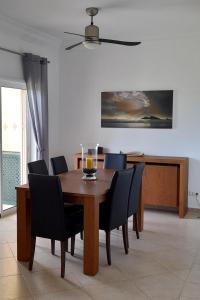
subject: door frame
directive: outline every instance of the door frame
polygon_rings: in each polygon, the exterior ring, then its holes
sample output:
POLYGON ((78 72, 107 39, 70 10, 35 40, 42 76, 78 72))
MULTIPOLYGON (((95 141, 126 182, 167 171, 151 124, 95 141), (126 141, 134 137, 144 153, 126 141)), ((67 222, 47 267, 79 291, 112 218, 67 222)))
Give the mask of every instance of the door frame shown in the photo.
POLYGON ((5 79, 0 78, 0 217, 2 217, 16 212, 16 206, 11 208, 9 208, 3 211, 2 194, 2 130, 1 126, 2 122, 2 116, 1 107, 2 109, 1 100, 2 100, 1 95, 1 89, 2 87, 11 88, 17 89, 26 90, 26 84, 23 80, 5 79))

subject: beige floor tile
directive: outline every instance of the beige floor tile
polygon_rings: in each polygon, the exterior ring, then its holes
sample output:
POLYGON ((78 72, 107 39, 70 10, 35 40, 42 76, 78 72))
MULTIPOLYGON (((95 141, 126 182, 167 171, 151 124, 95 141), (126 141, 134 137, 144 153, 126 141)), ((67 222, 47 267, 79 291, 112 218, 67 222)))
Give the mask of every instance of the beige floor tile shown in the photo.
POLYGON ((49 271, 43 272, 37 272, 33 273, 31 272, 27 273, 24 277, 26 284, 30 291, 32 295, 42 295, 48 293, 66 290, 72 289, 77 287, 67 280, 66 276, 63 280, 57 273, 55 277, 55 274, 53 270, 49 269, 49 271))
POLYGON ((17 242, 9 242, 8 244, 11 250, 14 257, 17 257, 17 242))
POLYGON ((189 275, 191 270, 189 269, 184 270, 174 271, 172 272, 173 274, 174 275, 178 278, 184 281, 188 278, 189 275))
MULTIPOLYGON (((55 269, 60 268, 61 262, 60 256, 56 255, 52 255, 51 253, 38 252, 36 249, 36 253, 34 258, 33 267, 33 272, 43 271, 47 271, 50 269, 55 269)), ((21 270, 26 273, 28 271, 28 267, 26 263, 20 263, 19 265, 21 270)), ((75 258, 71 258, 71 255, 67 253, 66 256, 66 269, 67 269, 69 261, 71 261, 75 258)))
POLYGON ((162 251, 155 253, 154 258, 156 261, 170 270, 177 271, 179 270, 190 269, 195 259, 195 256, 191 255, 188 251, 176 249, 171 249, 171 251, 162 251))
POLYGON ((195 263, 200 265, 200 248, 198 248, 198 254, 196 256, 194 261, 195 263))
POLYGON ((182 294, 183 297, 194 298, 200 299, 200 284, 196 283, 186 282, 186 283, 183 289, 182 294))
MULTIPOLYGON (((72 263, 70 263, 66 266, 65 271, 65 279, 64 279, 70 286, 70 288, 76 289, 85 286, 85 285, 94 284, 98 283, 98 280, 96 278, 96 276, 87 276, 83 274, 82 268, 79 267, 79 266, 72 263)), ((56 269, 52 269, 48 271, 51 272, 51 275, 57 277, 55 278, 60 278, 60 268, 56 269)))
POLYGON ((30 296, 29 298, 29 296, 27 297, 14 298, 13 300, 34 300, 34 298, 30 296))
POLYGON ((9 214, 2 219, 6 220, 6 222, 11 221, 16 221, 17 220, 17 216, 15 212, 11 213, 13 214, 9 214))
POLYGON ((12 276, 0 277, 0 299, 2 300, 15 299, 19 298, 30 299, 29 297, 31 297, 30 293, 27 288, 23 279, 21 276, 17 275, 18 276, 12 276))
MULTIPOLYGON (((36 255, 34 260, 32 272, 28 271, 28 263, 24 262, 20 262, 19 265, 20 271, 24 276, 28 276, 32 273, 39 272, 49 272, 57 274, 60 276, 60 267, 61 263, 60 256, 49 254, 50 253, 46 254, 42 251, 36 255)), ((69 253, 66 253, 66 264, 65 271, 66 269, 66 274, 70 272, 70 273, 75 271, 78 274, 82 274, 83 264, 82 257, 80 260, 80 258, 76 256, 72 257, 69 253)))
POLYGON ((4 276, 15 275, 20 274, 20 270, 19 269, 18 264, 14 258, 8 258, 4 259, 0 259, 0 276, 4 276))
POLYGON ((15 230, 9 230, 11 231, 5 230, 7 231, 0 231, 0 243, 5 242, 16 242, 17 239, 16 234, 16 228, 15 226, 15 230))
POLYGON ((2 243, 4 244, 0 245, 0 260, 6 258, 14 257, 13 256, 13 254, 8 244, 6 243, 2 243))
POLYGON ((0 234, 6 231, 15 231, 16 229, 16 222, 14 221, 8 221, 3 218, 3 221, 0 221, 0 234))
POLYGON ((112 264, 122 272, 122 274, 127 274, 125 275, 130 277, 128 278, 134 278, 132 279, 140 278, 145 276, 162 274, 167 272, 169 270, 161 265, 150 257, 142 253, 134 253, 134 251, 133 251, 128 255, 124 255, 123 257, 117 256, 117 254, 113 252, 112 255, 113 259, 112 260, 112 264))
POLYGON ((120 300, 124 299, 129 300, 148 300, 149 298, 142 292, 136 287, 132 281, 125 281, 123 282, 117 282, 105 284, 91 285, 85 286, 84 289, 92 298, 92 299, 99 300, 105 299, 108 300, 120 300))
POLYGON ((194 264, 187 279, 187 281, 192 283, 196 283, 200 285, 200 265, 198 264, 194 264))
POLYGON ((85 300, 93 300, 87 293, 81 290, 77 289, 72 289, 74 290, 68 290, 60 292, 53 293, 44 295, 42 295, 34 297, 34 300, 78 300, 76 299, 85 300))
POLYGON ((114 266, 100 266, 99 271, 97 275, 93 277, 84 275, 82 271, 82 268, 73 266, 68 272, 68 268, 66 268, 66 278, 72 283, 81 287, 88 285, 96 285, 104 283, 115 282, 122 281, 126 280, 130 278, 130 276, 124 272, 114 266))
POLYGON ((153 276, 144 277, 146 278, 136 280, 135 285, 153 300, 168 300, 177 299, 179 296, 183 287, 184 283, 184 282, 176 277, 172 274, 170 273, 169 273, 161 275, 153 276))
POLYGON ((181 296, 179 299, 180 300, 199 300, 199 296, 198 298, 194 297, 196 298, 192 297, 194 298, 181 296))
POLYGON ((98 282, 103 283, 116 282, 126 280, 128 280, 130 277, 129 273, 128 273, 119 266, 118 267, 117 263, 110 266, 106 264, 105 266, 100 266, 99 272, 95 277, 98 282))
MULTIPOLYGON (((37 237, 36 242, 36 246, 39 248, 37 249, 42 248, 44 251, 44 249, 46 250, 50 250, 51 248, 51 243, 50 239, 41 238, 37 237)), ((55 243, 56 246, 60 244, 56 241, 56 245, 55 243)))
POLYGON ((154 252, 168 250, 170 249, 170 247, 166 242, 162 241, 162 237, 161 237, 158 235, 154 234, 154 235, 150 232, 145 232, 141 234, 140 235, 140 239, 136 239, 135 235, 132 231, 130 232, 129 230, 129 240, 130 248, 131 248, 135 250, 141 251, 149 253, 151 252, 156 253, 154 252))

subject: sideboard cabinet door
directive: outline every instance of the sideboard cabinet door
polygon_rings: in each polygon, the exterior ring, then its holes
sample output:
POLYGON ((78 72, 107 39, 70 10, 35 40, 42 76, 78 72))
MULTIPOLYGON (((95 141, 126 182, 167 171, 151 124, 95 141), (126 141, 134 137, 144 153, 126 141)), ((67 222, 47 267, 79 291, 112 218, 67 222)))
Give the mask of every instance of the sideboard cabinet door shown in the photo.
POLYGON ((177 208, 178 206, 178 166, 160 165, 149 165, 147 164, 144 171, 142 187, 142 199, 144 204, 149 205, 153 205, 170 207, 177 208))

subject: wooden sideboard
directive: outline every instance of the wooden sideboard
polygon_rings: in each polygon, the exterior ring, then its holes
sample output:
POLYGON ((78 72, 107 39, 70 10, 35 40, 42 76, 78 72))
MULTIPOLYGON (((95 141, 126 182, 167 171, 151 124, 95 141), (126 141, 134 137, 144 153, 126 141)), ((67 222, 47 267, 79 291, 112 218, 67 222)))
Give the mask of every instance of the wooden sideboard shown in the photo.
MULTIPOLYGON (((188 203, 188 161, 189 161, 187 157, 177 157, 155 156, 135 156, 127 155, 127 167, 130 168, 135 164, 139 162, 145 162, 145 167, 142 184, 142 202, 146 206, 164 208, 170 208, 177 211, 180 218, 184 217, 187 211, 188 203)), ((74 168, 77 169, 81 168, 81 154, 79 153, 74 156, 74 168)), ((104 154, 98 156, 98 168, 103 168, 104 160, 104 154)))

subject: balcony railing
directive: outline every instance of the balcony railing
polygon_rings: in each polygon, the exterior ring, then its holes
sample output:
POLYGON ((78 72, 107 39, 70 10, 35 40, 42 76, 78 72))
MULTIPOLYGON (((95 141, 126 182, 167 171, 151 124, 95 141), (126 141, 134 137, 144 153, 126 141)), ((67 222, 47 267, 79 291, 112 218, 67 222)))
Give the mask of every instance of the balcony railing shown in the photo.
POLYGON ((13 152, 3 151, 2 154, 2 204, 4 205, 15 206, 16 204, 16 194, 15 187, 21 183, 21 157, 20 152, 13 152))

